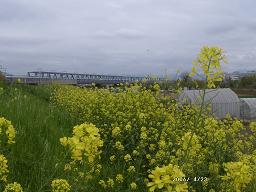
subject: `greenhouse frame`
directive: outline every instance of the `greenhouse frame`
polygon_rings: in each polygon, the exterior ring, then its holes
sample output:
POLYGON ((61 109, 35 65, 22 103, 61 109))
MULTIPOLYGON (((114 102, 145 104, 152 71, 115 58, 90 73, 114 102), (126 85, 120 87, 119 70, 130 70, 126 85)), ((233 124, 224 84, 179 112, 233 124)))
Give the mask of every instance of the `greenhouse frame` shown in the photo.
POLYGON ((241 98, 241 118, 244 120, 256 120, 256 98, 241 98))
MULTIPOLYGON (((224 117, 229 114, 231 117, 235 117, 240 118, 240 104, 241 102, 239 98, 235 92, 228 88, 222 88, 220 89, 206 89, 205 91, 204 104, 205 106, 209 106, 214 117, 222 119, 224 117)), ((203 94, 203 90, 184 90, 179 96, 178 101, 179 103, 184 104, 194 104, 200 106, 202 103, 203 94)))

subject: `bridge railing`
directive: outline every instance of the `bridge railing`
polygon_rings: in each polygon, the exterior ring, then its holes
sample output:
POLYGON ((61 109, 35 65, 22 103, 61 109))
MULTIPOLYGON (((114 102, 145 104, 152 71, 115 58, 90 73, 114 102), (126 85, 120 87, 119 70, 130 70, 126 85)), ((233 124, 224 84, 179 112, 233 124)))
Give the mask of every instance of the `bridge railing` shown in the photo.
POLYGON ((50 72, 32 71, 34 72, 29 72, 28 71, 27 76, 6 76, 6 79, 13 82, 18 81, 21 83, 32 84, 48 84, 52 83, 63 84, 89 84, 93 83, 104 84, 111 84, 124 83, 126 82, 131 83, 137 81, 145 81, 143 80, 150 82, 156 81, 160 81, 164 80, 164 78, 160 78, 156 77, 157 78, 149 77, 142 77, 126 76, 104 75, 87 74, 65 73, 50 72))
POLYGON ((57 72, 50 72, 38 71, 34 71, 32 72, 28 72, 28 77, 51 78, 49 79, 83 79, 102 80, 106 80, 113 81, 111 80, 128 81, 135 81, 150 80, 154 80, 159 81, 163 78, 155 77, 157 78, 148 77, 144 77, 126 76, 122 76, 108 75, 104 75, 86 74, 73 73, 57 72))

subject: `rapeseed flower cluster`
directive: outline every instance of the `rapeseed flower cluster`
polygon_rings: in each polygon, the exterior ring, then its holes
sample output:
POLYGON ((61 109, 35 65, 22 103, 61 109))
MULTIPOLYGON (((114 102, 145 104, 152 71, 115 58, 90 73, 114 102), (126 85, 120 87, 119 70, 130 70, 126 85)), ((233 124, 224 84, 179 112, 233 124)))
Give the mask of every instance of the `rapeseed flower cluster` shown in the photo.
MULTIPOLYGON (((256 123, 252 123, 248 126, 239 121, 228 116, 222 120, 216 119, 209 115, 209 111, 203 105, 199 107, 191 105, 184 106, 172 101, 163 100, 155 84, 153 90, 147 89, 141 84, 137 84, 100 89, 94 86, 90 88, 82 88, 67 86, 56 86, 52 98, 53 104, 66 110, 80 122, 89 122, 89 123, 76 126, 71 137, 61 137, 61 144, 67 148, 71 158, 64 168, 69 171, 67 178, 71 185, 82 191, 99 187, 101 191, 120 191, 124 190, 153 191, 228 191, 229 186, 234 191, 243 191, 247 192, 256 191, 254 183, 256 180, 256 153, 255 149, 256 131, 256 123), (210 177, 202 181, 190 182, 176 180, 185 176, 191 178, 210 177), (243 178, 243 182, 238 180, 243 178)), ((195 61, 191 76, 203 74, 207 78, 206 87, 215 87, 215 83, 222 78, 221 62, 225 61, 222 49, 205 47, 195 61), (212 58, 211 62, 207 63, 207 58, 212 58)))
MULTIPOLYGON (((232 183, 230 178, 228 181, 219 178, 225 174, 220 170, 224 170, 224 165, 232 160, 240 161, 246 154, 251 154, 256 150, 252 147, 255 140, 255 135, 251 135, 244 131, 245 127, 240 121, 234 120, 230 117, 220 120, 208 116, 203 113, 200 121, 195 121, 199 112, 197 108, 182 106, 174 103, 165 108, 158 99, 159 95, 144 89, 139 85, 135 85, 136 88, 117 88, 115 92, 111 89, 81 89, 70 87, 60 87, 55 90, 56 97, 53 101, 58 105, 64 107, 69 110, 71 114, 86 122, 91 122, 99 128, 98 137, 105 144, 96 148, 103 152, 97 153, 99 157, 95 163, 93 170, 89 171, 91 178, 96 182, 98 186, 107 191, 116 190, 122 188, 128 188, 132 190, 131 183, 136 183, 136 189, 146 188, 148 182, 144 181, 148 176, 148 172, 170 164, 178 166, 180 171, 185 175, 192 178, 200 175, 204 173, 210 177, 212 182, 200 182, 192 184, 186 183, 188 189, 199 191, 203 189, 207 191, 213 190, 218 191, 222 190, 224 183, 232 183), (116 178, 118 174, 122 174, 123 178, 123 182, 116 178), (100 171, 96 171, 96 164, 102 164, 100 171), (105 173, 112 169, 111 177, 105 173), (144 182, 136 182, 141 179, 144 182)), ((81 140, 77 139, 72 142, 71 138, 65 137, 61 139, 61 143, 69 147, 71 154, 71 160, 79 161, 84 160, 84 148, 85 144, 80 145, 81 140), (80 146, 78 148, 70 146, 69 141, 73 145, 80 146)), ((69 170, 74 171, 80 166, 70 164, 69 170)), ((243 190, 251 186, 251 182, 243 184, 243 190)), ((255 124, 252 123, 248 128, 255 131, 255 124)), ((86 132, 77 131, 76 138, 86 132)), ((163 188, 159 189, 154 184, 156 190, 163 190, 163 188)), ((175 190, 176 186, 172 186, 172 190, 175 190)), ((253 167, 252 162, 248 166, 253 167)))
POLYGON ((209 88, 215 88, 215 82, 222 81, 224 72, 221 69, 221 62, 226 63, 227 63, 226 57, 224 54, 224 50, 218 47, 210 47, 206 46, 201 49, 201 51, 198 55, 197 59, 193 61, 193 67, 190 76, 193 77, 197 75, 201 76, 201 73, 197 71, 200 70, 205 75, 204 78, 206 78, 207 86, 209 88))
POLYGON ((100 137, 99 130, 92 124, 82 124, 74 127, 73 132, 73 136, 68 138, 66 137, 61 138, 60 141, 63 146, 67 146, 70 149, 71 153, 71 158, 75 161, 82 161, 85 156, 90 164, 92 164, 95 160, 96 159, 100 157, 101 152, 100 148, 103 146, 103 142, 100 137))
POLYGON ((242 162, 229 162, 224 164, 224 168, 226 172, 226 176, 222 176, 222 180, 226 181, 223 185, 226 189, 226 191, 235 191, 239 192, 243 190, 246 186, 246 185, 250 183, 252 179, 251 167, 242 162))
POLYGON ((7 177, 9 172, 8 167, 8 161, 5 157, 4 155, 0 154, 0 181, 2 181, 6 183, 7 181, 7 177))
POLYGON ((176 180, 185 177, 185 174, 180 170, 178 166, 170 164, 168 166, 158 167, 157 167, 149 174, 149 178, 152 180, 146 185, 151 188, 148 190, 152 192, 158 189, 164 189, 165 191, 172 192, 183 192, 188 191, 188 186, 186 182, 181 182, 176 180))
POLYGON ((130 185, 131 190, 133 191, 137 189, 137 184, 134 182, 133 181, 130 185))
MULTIPOLYGON (((9 121, 4 118, 0 118, 0 138, 3 137, 3 133, 4 134, 6 135, 8 144, 12 144, 16 142, 14 140, 15 138, 15 130, 10 121, 9 121)), ((1 139, 0 141, 1 143, 1 139)))
POLYGON ((68 192, 72 189, 71 188, 68 182, 64 179, 57 179, 53 180, 51 184, 52 190, 52 192, 68 192))
POLYGON ((8 183, 8 176, 9 172, 8 167, 8 161, 6 157, 2 154, 1 153, 5 151, 9 147, 7 146, 15 143, 15 137, 16 133, 14 128, 11 122, 2 117, 0 117, 0 190, 2 185, 3 187, 4 185, 4 192, 22 192, 23 190, 20 184, 16 182, 12 183, 8 183))
POLYGON ((3 192, 23 192, 23 190, 20 184, 16 182, 9 184, 5 187, 5 188, 3 192))
POLYGON ((123 183, 124 179, 122 174, 117 174, 116 179, 117 183, 123 183))

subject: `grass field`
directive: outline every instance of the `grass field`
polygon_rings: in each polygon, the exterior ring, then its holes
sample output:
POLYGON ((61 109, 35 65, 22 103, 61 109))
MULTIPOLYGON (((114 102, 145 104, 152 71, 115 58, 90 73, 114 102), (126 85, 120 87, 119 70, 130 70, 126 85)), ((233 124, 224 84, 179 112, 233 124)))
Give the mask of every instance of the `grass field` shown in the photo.
POLYGON ((65 153, 64 153, 61 145, 59 145, 59 138, 71 132, 70 128, 75 124, 68 114, 53 107, 49 103, 44 93, 34 88, 15 86, 2 86, 4 90, 0 96, 0 117, 4 117, 11 121, 17 132, 16 139, 16 143, 11 147, 11 152, 7 157, 10 169, 9 179, 21 183, 25 192, 26 191, 37 192, 49 190, 50 183, 53 178, 60 177, 63 173, 63 158, 65 158, 65 153))

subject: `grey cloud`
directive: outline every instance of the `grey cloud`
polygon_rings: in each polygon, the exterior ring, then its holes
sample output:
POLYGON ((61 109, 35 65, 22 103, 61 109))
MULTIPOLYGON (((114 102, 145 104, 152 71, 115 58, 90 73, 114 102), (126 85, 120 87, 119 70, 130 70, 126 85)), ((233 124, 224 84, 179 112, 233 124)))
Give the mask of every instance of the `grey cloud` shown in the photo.
POLYGON ((126 38, 139 38, 144 36, 144 34, 138 30, 134 29, 122 28, 123 29, 119 29, 116 33, 117 36, 120 36, 126 38))
POLYGON ((192 1, 182 0, 99 0, 90 1, 86 0, 46 0, 42 1, 22 0, 2 0, 0 8, 0 63, 4 65, 10 73, 22 73, 40 68, 45 70, 66 71, 81 71, 95 73, 122 74, 147 74, 151 73, 162 74, 165 69, 175 73, 177 69, 187 71, 191 68, 191 63, 203 45, 210 45, 219 46, 226 50, 230 64, 223 67, 229 71, 236 70, 242 67, 246 69, 256 68, 255 59, 256 41, 255 37, 256 24, 254 8, 256 4, 253 0, 196 0, 192 1))
POLYGON ((124 28, 120 28, 122 29, 119 29, 115 31, 109 32, 102 30, 98 31, 95 33, 95 37, 104 38, 116 38, 116 37, 132 39, 135 38, 135 39, 145 37, 145 33, 144 35, 141 31, 134 29, 124 28))
POLYGON ((1 0, 0 15, 0 21, 9 21, 21 19, 26 19, 32 15, 34 14, 28 9, 24 6, 18 2, 16 1, 17 2, 10 0, 3 0, 2 2, 1 0))
POLYGON ((3 22, 11 23, 15 25, 15 22, 28 22, 32 21, 36 19, 37 20, 47 19, 51 16, 49 12, 42 7, 41 7, 39 3, 34 2, 36 1, 31 1, 19 0, 21 1, 13 0, 1 0, 0 13, 0 23, 3 22))

